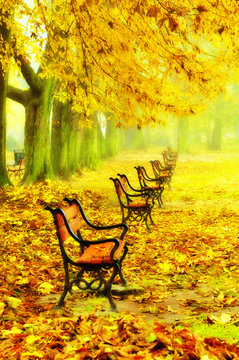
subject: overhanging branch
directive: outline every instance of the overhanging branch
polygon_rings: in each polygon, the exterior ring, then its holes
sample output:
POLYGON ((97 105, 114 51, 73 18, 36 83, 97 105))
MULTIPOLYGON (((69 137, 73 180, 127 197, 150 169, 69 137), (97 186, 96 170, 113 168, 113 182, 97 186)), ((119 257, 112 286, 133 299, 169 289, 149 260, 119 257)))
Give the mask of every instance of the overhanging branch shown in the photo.
POLYGON ((23 105, 24 106, 26 105, 27 93, 30 91, 28 90, 23 90, 16 88, 12 86, 8 86, 7 93, 7 97, 14 101, 15 101, 23 105))

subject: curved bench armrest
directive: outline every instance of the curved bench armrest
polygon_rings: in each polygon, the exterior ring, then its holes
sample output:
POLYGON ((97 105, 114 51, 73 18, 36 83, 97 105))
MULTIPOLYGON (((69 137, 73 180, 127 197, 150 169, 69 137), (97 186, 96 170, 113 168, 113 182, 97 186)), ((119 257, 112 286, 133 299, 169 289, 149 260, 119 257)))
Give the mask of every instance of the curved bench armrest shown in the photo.
POLYGON ((96 230, 108 230, 118 228, 123 228, 123 231, 120 237, 122 240, 128 229, 128 227, 126 224, 120 223, 111 225, 101 226, 95 225, 90 222, 86 216, 80 203, 77 199, 72 199, 64 198, 63 200, 67 202, 70 205, 76 204, 77 205, 84 220, 89 226, 96 230))

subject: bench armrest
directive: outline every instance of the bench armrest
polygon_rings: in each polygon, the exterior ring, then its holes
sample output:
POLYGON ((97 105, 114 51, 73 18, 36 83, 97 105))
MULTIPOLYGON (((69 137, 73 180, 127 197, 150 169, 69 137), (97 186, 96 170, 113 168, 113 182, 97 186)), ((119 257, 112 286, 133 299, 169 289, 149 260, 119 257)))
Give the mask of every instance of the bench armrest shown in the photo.
POLYGON ((128 229, 128 226, 125 224, 121 223, 110 225, 102 226, 98 226, 91 223, 86 216, 79 201, 77 199, 73 199, 71 200, 67 198, 62 199, 65 201, 70 205, 76 204, 77 205, 84 220, 89 226, 97 230, 106 230, 118 228, 123 228, 123 231, 120 237, 122 240, 128 229))
POLYGON ((141 189, 137 189, 133 188, 129 182, 129 181, 126 175, 124 174, 122 174, 118 173, 117 176, 119 176, 122 180, 123 176, 125 178, 130 189, 136 192, 141 193, 143 192, 141 191, 145 191, 141 189))

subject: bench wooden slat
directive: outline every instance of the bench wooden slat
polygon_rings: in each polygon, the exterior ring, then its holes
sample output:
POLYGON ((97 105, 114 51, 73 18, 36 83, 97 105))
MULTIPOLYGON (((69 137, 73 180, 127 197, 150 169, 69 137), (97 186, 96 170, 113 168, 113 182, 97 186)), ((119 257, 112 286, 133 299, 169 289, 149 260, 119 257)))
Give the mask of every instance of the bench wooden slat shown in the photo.
POLYGON ((97 244, 91 245, 87 248, 85 250, 78 260, 77 263, 82 264, 90 264, 88 265, 95 264, 100 264, 105 265, 112 264, 114 260, 119 260, 122 253, 125 245, 125 241, 124 240, 120 240, 120 244, 114 254, 114 259, 110 256, 112 250, 115 244, 111 243, 97 244))
MULTIPOLYGON (((61 241, 64 242, 71 236, 68 231, 65 225, 63 217, 61 214, 57 214, 56 216, 58 224, 58 229, 60 236, 61 241)), ((76 217, 68 221, 72 231, 73 231, 74 234, 76 234, 78 229, 79 229, 81 224, 81 219, 78 217, 76 217)), ((73 210, 72 208, 71 210, 73 210)))

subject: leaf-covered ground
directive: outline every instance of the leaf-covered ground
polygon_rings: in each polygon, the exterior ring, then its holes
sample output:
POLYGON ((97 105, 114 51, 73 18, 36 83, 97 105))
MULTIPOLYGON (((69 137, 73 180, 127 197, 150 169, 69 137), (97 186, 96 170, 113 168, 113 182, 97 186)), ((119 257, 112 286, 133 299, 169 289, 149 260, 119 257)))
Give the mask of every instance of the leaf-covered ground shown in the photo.
POLYGON ((79 198, 89 219, 94 223, 105 225, 120 222, 121 218, 118 202, 112 182, 108 179, 119 172, 127 174, 132 184, 137 185, 136 171, 133 166, 144 165, 151 174, 149 160, 161 158, 161 148, 150 151, 122 153, 114 159, 103 163, 97 172, 86 171, 80 176, 76 176, 71 183, 51 181, 28 187, 5 188, 0 190, 1 213, 0 218, 1 245, 0 250, 1 261, 0 284, 0 359, 74 359, 99 359, 103 360, 118 359, 239 359, 239 246, 238 242, 239 188, 239 154, 225 153, 192 155, 179 158, 172 183, 172 191, 166 188, 163 196, 164 204, 162 208, 155 207, 153 211, 154 226, 151 233, 147 232, 144 224, 131 225, 126 236, 129 246, 129 252, 124 262, 123 270, 130 287, 141 288, 141 292, 125 295, 118 293, 114 296, 120 313, 111 313, 106 299, 82 292, 67 296, 64 309, 56 311, 53 307, 62 289, 64 278, 63 268, 51 214, 43 209, 46 204, 57 206, 64 204, 62 200, 65 196, 79 198))

